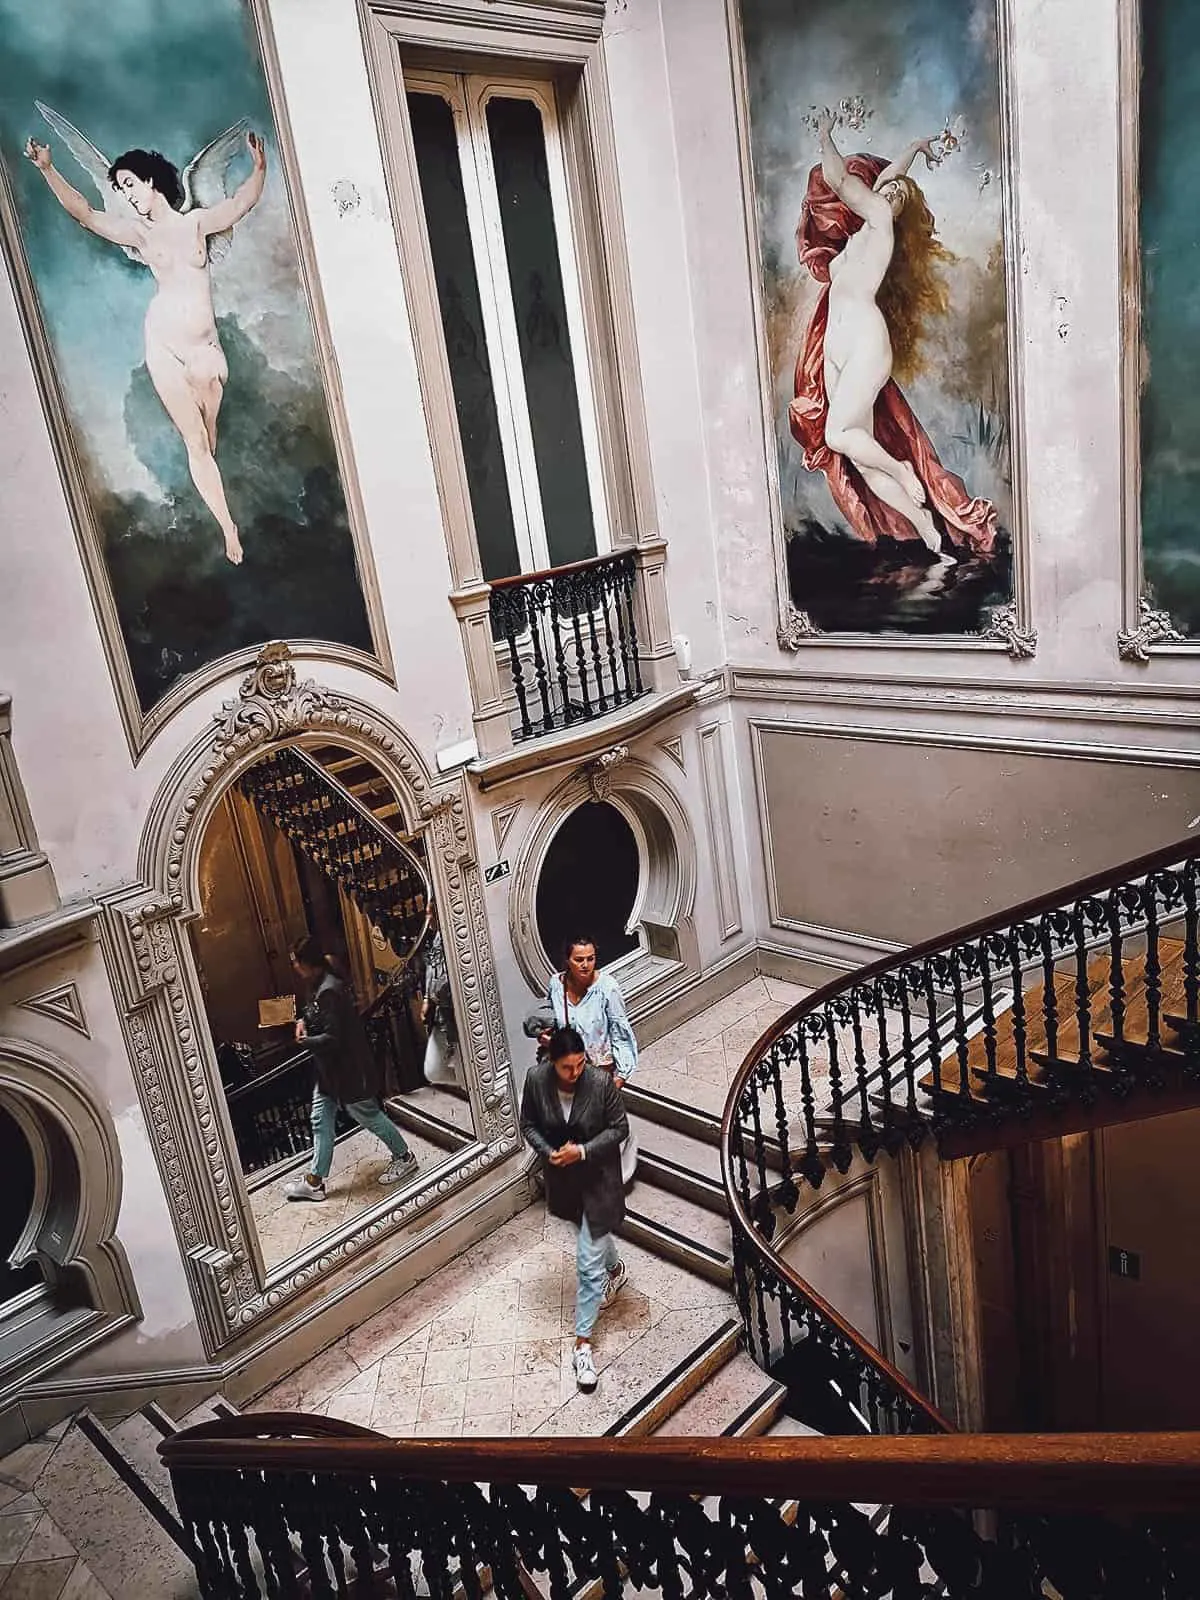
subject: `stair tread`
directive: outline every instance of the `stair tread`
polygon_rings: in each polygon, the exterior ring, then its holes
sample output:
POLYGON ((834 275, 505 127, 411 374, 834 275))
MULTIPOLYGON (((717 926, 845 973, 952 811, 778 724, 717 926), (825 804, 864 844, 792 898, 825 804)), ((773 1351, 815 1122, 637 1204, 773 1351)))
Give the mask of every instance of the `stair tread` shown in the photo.
POLYGON ((133 1414, 109 1430, 114 1441, 128 1461, 171 1511, 177 1512, 169 1472, 157 1453, 163 1435, 141 1412, 133 1414))
POLYGON ((154 1595, 157 1600, 193 1600, 198 1593, 193 1565, 77 1427, 65 1433, 34 1485, 38 1499, 70 1539, 77 1552, 106 1593, 113 1595, 154 1595))
POLYGON ((728 1258, 731 1252, 731 1240, 728 1221, 690 1201, 637 1179, 627 1195, 627 1209, 645 1220, 668 1229, 689 1242, 699 1244, 728 1258))
MULTIPOLYGON (((752 1404, 773 1397, 780 1407, 786 1395, 784 1388, 772 1379, 742 1350, 715 1373, 656 1430, 655 1437, 720 1436, 732 1427, 752 1404)), ((768 1424, 776 1419, 768 1417, 768 1424)))
POLYGON ((787 1414, 781 1414, 766 1431, 765 1437, 822 1437, 819 1431, 808 1424, 787 1414))
POLYGON ((719 1149, 678 1130, 660 1124, 640 1115, 628 1113, 630 1129, 636 1133, 639 1150, 658 1155, 699 1176, 721 1182, 720 1154, 719 1149))

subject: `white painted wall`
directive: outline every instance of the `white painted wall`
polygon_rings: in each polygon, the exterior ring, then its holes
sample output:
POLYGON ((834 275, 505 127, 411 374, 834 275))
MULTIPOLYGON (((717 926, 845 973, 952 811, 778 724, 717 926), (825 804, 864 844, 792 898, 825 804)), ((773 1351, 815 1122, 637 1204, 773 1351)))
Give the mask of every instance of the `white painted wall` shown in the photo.
MULTIPOLYGON (((1196 674, 1191 662, 1157 658, 1149 669, 1117 661, 1120 602, 1116 0, 1011 0, 1017 135, 1023 370, 1015 400, 1025 413, 1037 658, 1032 664, 955 647, 837 646, 784 657, 775 644, 776 602, 762 418, 725 0, 630 0, 610 6, 605 45, 660 531, 667 539, 673 629, 690 637, 696 676, 725 665, 771 667, 853 688, 873 678, 935 694, 952 679, 977 679, 992 701, 987 721, 977 705, 940 701, 920 718, 873 703, 800 710, 784 695, 756 703, 755 714, 823 716, 969 737, 1025 696, 1003 727, 1025 741, 1053 738, 1055 697, 1096 711, 1071 729, 1132 749, 1196 751, 1195 733, 1180 708, 1196 674), (1160 702, 1136 692, 1150 688, 1178 693, 1160 702)), ((437 751, 470 733, 470 700, 456 624, 446 599, 450 578, 397 250, 353 0, 270 0, 287 102, 397 677, 395 691, 353 668, 310 668, 328 686, 366 698, 405 728, 432 768, 437 751)), ((113 890, 134 877, 138 842, 152 798, 171 764, 237 686, 232 678, 181 710, 134 766, 127 748, 11 292, 0 285, 0 511, 4 556, 0 603, 0 682, 13 693, 13 743, 41 839, 65 899, 113 890)), ((156 1172, 148 1162, 129 1078, 105 1076, 126 1153, 130 1248, 150 1325, 170 1332, 183 1289, 156 1172)), ((732 795, 747 933, 790 939, 769 926, 744 705, 734 702, 740 777, 732 795)), ((528 1051, 519 1024, 530 997, 508 942, 507 883, 489 889, 487 900, 514 1061, 528 1051)), ((474 801, 481 859, 492 858, 491 809, 520 794, 526 809, 505 853, 511 856, 558 776, 537 775, 474 801)), ((704 964, 723 958, 701 811, 695 809, 700 871, 696 913, 704 964)), ((700 804, 694 772, 684 779, 652 755, 689 808, 700 804)), ((682 723, 689 738, 711 708, 682 723)))

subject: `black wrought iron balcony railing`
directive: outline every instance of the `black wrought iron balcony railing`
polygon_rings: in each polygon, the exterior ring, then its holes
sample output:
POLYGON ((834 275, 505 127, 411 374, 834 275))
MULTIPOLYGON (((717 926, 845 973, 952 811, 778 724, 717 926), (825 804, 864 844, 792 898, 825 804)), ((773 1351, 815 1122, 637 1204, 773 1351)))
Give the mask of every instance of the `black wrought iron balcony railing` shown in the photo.
POLYGON ((494 636, 505 645, 517 715, 513 738, 523 741, 601 717, 645 694, 638 656, 639 647, 634 602, 636 571, 633 553, 628 551, 491 582, 491 614, 494 636))

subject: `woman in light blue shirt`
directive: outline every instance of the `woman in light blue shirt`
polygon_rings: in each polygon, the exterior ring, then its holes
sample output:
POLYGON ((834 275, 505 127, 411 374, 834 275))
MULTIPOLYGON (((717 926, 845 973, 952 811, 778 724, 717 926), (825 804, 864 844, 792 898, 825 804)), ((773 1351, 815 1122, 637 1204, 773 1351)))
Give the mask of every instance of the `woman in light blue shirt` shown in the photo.
MULTIPOLYGON (((620 1089, 636 1068, 638 1056, 637 1045, 619 984, 609 973, 597 971, 595 942, 588 935, 571 939, 566 946, 564 971, 552 975, 547 992, 547 1006, 555 1018, 555 1026, 573 1026, 581 1035, 590 1062, 612 1072, 615 1087, 620 1089)), ((637 1160, 636 1140, 632 1130, 622 1147, 622 1175, 626 1184, 633 1181, 637 1160)))

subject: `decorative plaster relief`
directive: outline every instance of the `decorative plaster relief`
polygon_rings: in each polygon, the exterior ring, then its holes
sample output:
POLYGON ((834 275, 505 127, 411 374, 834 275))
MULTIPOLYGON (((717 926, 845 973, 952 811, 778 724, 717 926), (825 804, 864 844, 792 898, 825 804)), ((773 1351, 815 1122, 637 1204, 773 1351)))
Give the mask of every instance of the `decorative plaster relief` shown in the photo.
POLYGON ((217 1350, 244 1328, 302 1293, 320 1276, 344 1264, 521 1147, 509 1062, 503 1055, 503 1021, 473 838, 460 777, 435 785, 408 739, 367 705, 298 677, 287 645, 272 642, 205 733, 178 760, 155 799, 139 855, 142 884, 106 901, 106 948, 125 1008, 124 1024, 146 1116, 210 1350, 217 1350), (278 1272, 267 1273, 259 1261, 185 927, 198 913, 198 856, 207 821, 228 787, 268 748, 281 742, 326 743, 332 740, 367 757, 391 783, 414 832, 423 834, 435 899, 440 906, 478 1143, 466 1147, 435 1184, 396 1202, 385 1195, 375 1210, 351 1217, 278 1272))
POLYGON ((74 1030, 89 1039, 90 1032, 83 1006, 77 987, 73 982, 66 982, 17 1003, 18 1007, 48 1018, 74 1030))

